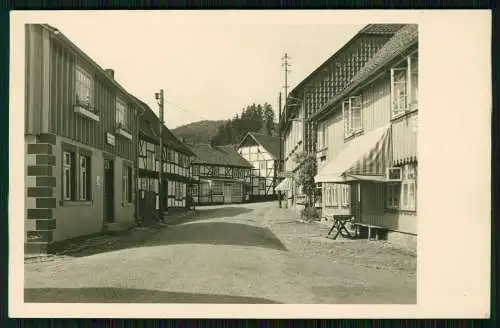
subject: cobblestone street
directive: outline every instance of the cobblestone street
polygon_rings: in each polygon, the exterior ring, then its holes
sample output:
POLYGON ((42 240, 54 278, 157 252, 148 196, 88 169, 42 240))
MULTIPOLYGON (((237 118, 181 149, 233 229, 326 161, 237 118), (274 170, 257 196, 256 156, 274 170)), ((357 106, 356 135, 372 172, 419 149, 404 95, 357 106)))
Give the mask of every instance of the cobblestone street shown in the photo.
POLYGON ((136 229, 112 236, 97 237, 87 248, 70 250, 60 255, 25 260, 25 302, 70 302, 237 303, 416 303, 416 251, 380 241, 354 240, 330 240, 325 238, 329 227, 318 223, 300 223, 289 210, 277 208, 276 202, 197 208, 196 213, 171 221, 168 226, 136 229))

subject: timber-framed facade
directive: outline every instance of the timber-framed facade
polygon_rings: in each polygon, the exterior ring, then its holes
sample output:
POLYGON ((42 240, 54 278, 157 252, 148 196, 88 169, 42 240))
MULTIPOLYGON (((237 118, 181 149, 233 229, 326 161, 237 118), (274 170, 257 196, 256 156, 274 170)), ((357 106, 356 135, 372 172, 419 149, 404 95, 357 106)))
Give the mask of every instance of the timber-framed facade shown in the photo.
POLYGON ((250 200, 255 201, 271 200, 276 198, 277 194, 275 189, 277 181, 278 165, 280 157, 280 141, 278 137, 266 135, 254 132, 248 132, 237 147, 238 153, 253 166, 252 175, 252 186, 250 200))
POLYGON ((191 164, 191 171, 193 180, 191 188, 192 201, 197 205, 227 204, 234 203, 242 203, 249 200, 251 191, 252 175, 252 165, 239 155, 234 146, 215 146, 200 144, 189 147, 196 155, 191 164))

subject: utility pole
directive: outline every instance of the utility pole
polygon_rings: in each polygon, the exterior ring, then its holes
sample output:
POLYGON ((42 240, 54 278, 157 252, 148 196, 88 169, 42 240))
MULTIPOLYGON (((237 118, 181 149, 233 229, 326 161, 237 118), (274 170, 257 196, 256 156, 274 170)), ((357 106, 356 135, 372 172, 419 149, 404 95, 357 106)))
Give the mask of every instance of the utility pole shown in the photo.
POLYGON ((289 67, 291 67, 291 65, 288 60, 292 58, 291 57, 290 58, 286 52, 283 58, 282 56, 282 65, 284 68, 285 77, 284 75, 285 80, 284 89, 285 90, 284 94, 285 100, 285 108, 287 103, 288 89, 288 74, 290 71, 289 67))
MULTIPOLYGON (((281 91, 279 94, 278 105, 278 109, 279 113, 278 118, 279 141, 279 151, 278 172, 278 176, 282 177, 281 176, 282 172, 282 143, 281 122, 281 91)), ((278 191, 278 204, 279 208, 282 208, 282 195, 281 191, 278 191)))
POLYGON ((164 90, 161 88, 159 93, 155 93, 155 97, 159 106, 160 136, 159 145, 160 150, 159 171, 159 204, 158 218, 160 222, 164 222, 164 199, 163 176, 163 155, 164 151, 163 146, 163 139, 164 117, 164 90))

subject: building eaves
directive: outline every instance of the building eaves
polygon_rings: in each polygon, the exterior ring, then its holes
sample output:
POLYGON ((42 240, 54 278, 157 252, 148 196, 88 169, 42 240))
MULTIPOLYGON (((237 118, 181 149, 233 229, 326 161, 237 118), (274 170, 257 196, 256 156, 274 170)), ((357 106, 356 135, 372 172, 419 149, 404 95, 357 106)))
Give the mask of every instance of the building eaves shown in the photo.
POLYGON ((351 80, 344 90, 339 93, 326 103, 322 109, 309 118, 309 121, 313 121, 326 114, 337 104, 350 93, 360 86, 364 82, 390 63, 394 59, 412 46, 418 43, 418 25, 414 24, 408 24, 403 27, 369 60, 351 80))

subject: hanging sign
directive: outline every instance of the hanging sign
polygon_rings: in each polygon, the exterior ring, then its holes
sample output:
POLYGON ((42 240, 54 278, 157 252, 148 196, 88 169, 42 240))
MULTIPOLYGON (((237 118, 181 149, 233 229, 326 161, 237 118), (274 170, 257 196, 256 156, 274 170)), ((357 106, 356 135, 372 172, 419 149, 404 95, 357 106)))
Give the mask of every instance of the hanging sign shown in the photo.
POLYGON ((107 144, 112 145, 110 146, 115 146, 115 135, 108 132, 106 134, 106 138, 107 144))

